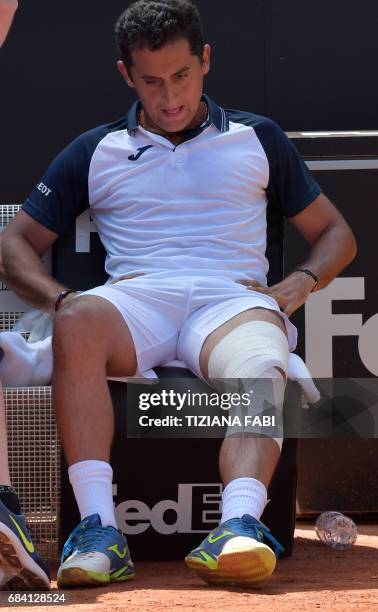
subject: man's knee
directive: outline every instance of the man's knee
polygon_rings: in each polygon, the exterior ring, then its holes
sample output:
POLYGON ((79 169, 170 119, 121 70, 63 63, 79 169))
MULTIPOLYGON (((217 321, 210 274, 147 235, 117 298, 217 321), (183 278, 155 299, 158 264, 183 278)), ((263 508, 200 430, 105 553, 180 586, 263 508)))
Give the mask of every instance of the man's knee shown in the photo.
POLYGON ((214 348, 210 355, 208 365, 208 378, 223 378, 227 379, 238 378, 260 378, 268 370, 275 368, 286 378, 289 350, 288 341, 285 333, 279 326, 267 321, 250 321, 235 328, 223 337, 214 348))
POLYGON ((233 388, 238 390, 242 398, 247 392, 249 399, 248 405, 236 406, 232 413, 239 418, 235 426, 230 426, 226 433, 226 437, 234 436, 239 437, 254 435, 274 438, 279 447, 282 448, 282 415, 289 350, 288 341, 285 333, 277 326, 270 322, 264 321, 251 321, 241 325, 234 329, 219 342, 210 355, 208 370, 209 379, 219 379, 212 383, 215 387, 224 392, 233 388))
MULTIPOLYGON (((225 323, 208 336, 202 348, 200 356, 200 367, 204 376, 207 377, 208 373, 209 360, 213 352, 225 338, 230 339, 234 342, 234 336, 230 335, 235 329, 237 330, 243 325, 247 323, 269 323, 278 328, 287 336, 285 323, 278 312, 263 308, 254 308, 242 312, 225 323)), ((235 350, 239 350, 236 345, 235 350)))
POLYGON ((54 319, 53 336, 53 348, 63 348, 65 345, 80 344, 85 337, 90 338, 93 333, 98 321, 95 310, 93 306, 77 298, 65 305, 57 312, 54 319))
POLYGON ((81 296, 72 300, 56 314, 54 325, 53 342, 54 360, 73 361, 75 357, 79 359, 84 356, 86 361, 92 364, 103 363, 109 376, 123 376, 134 375, 136 368, 136 357, 134 345, 131 335, 122 316, 114 306, 102 298, 94 296, 81 296))

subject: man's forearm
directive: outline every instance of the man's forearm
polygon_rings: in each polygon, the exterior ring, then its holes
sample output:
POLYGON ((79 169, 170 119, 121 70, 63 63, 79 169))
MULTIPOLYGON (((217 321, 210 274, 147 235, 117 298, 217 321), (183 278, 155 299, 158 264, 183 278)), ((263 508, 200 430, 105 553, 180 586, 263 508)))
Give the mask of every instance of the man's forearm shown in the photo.
POLYGON ((349 227, 345 224, 332 226, 326 229, 312 248, 308 258, 300 267, 308 269, 315 273, 319 280, 318 284, 315 289, 316 291, 325 287, 355 258, 357 251, 356 241, 349 227))
POLYGON ((15 292, 22 300, 35 307, 47 311, 53 311, 57 297, 64 288, 61 284, 51 277, 46 270, 40 258, 28 242, 23 238, 16 238, 13 236, 7 239, 4 234, 2 245, 2 257, 5 280, 9 288, 15 292))
POLYGON ((0 48, 5 40, 11 25, 15 13, 18 7, 18 3, 17 0, 0 0, 0 48))
POLYGON ((306 261, 282 281, 268 288, 261 286, 254 281, 239 281, 250 289, 274 297, 282 310, 289 317, 304 304, 313 290, 317 290, 325 287, 337 276, 339 272, 353 260, 357 252, 356 243, 352 231, 343 220, 328 226, 313 244, 309 256, 306 261), (299 269, 308 269, 318 277, 318 284, 315 288, 314 278, 297 270, 299 269))

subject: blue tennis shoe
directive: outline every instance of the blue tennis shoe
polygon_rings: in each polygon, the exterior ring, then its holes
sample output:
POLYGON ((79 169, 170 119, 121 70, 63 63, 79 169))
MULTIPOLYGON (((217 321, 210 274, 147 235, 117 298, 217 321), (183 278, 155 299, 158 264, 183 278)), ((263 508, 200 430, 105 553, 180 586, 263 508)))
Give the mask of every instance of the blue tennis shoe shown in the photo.
POLYGON ((113 582, 119 582, 128 580, 134 577, 135 573, 126 538, 122 532, 111 526, 103 527, 98 514, 94 514, 83 519, 70 535, 63 549, 57 580, 59 588, 69 587, 98 586, 113 582))
POLYGON ((0 590, 15 590, 19 591, 34 590, 46 590, 50 589, 50 578, 48 569, 35 549, 34 545, 26 525, 24 515, 14 513, 8 509, 6 505, 0 501, 0 590))
POLYGON ((240 518, 234 518, 226 521, 208 535, 198 548, 194 549, 185 559, 186 564, 198 574, 208 584, 236 586, 247 588, 257 588, 267 584, 275 568, 277 557, 285 550, 272 535, 267 527, 262 523, 246 513, 240 518), (274 551, 263 542, 264 538, 272 544, 274 551))

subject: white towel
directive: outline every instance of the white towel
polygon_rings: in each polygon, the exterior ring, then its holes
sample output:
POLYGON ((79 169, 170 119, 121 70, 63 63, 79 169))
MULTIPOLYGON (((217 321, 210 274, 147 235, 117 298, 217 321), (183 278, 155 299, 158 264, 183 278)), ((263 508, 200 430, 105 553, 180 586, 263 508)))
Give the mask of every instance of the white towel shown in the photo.
POLYGON ((18 387, 31 386, 44 386, 50 384, 52 375, 52 368, 53 362, 51 342, 51 336, 36 342, 27 342, 19 332, 4 332, 0 334, 0 345, 3 355, 0 365, 0 379, 4 386, 14 386, 18 387))
POLYGON ((53 315, 33 308, 31 308, 21 315, 21 316, 13 327, 13 331, 22 333, 26 332, 29 333, 28 343, 46 339, 48 336, 52 336, 53 330, 53 315))
MULTIPOLYGON (((294 353, 290 353, 288 361, 288 378, 299 383, 302 388, 305 398, 309 404, 314 404, 320 400, 321 396, 319 391, 315 385, 310 373, 304 362, 299 356, 294 353)), ((306 401, 303 402, 303 406, 307 407, 306 401)))

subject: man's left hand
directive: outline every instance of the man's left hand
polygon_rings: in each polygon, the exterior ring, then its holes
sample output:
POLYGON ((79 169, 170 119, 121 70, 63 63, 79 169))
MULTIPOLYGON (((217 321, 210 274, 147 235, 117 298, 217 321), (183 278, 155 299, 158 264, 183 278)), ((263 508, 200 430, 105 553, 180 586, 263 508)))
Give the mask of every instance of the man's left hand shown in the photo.
POLYGON ((293 272, 292 274, 279 283, 267 288, 260 285, 257 281, 249 280, 240 280, 236 281, 251 290, 273 297, 277 302, 281 310, 289 317, 304 304, 312 291, 314 287, 314 280, 309 276, 302 272, 293 272))

